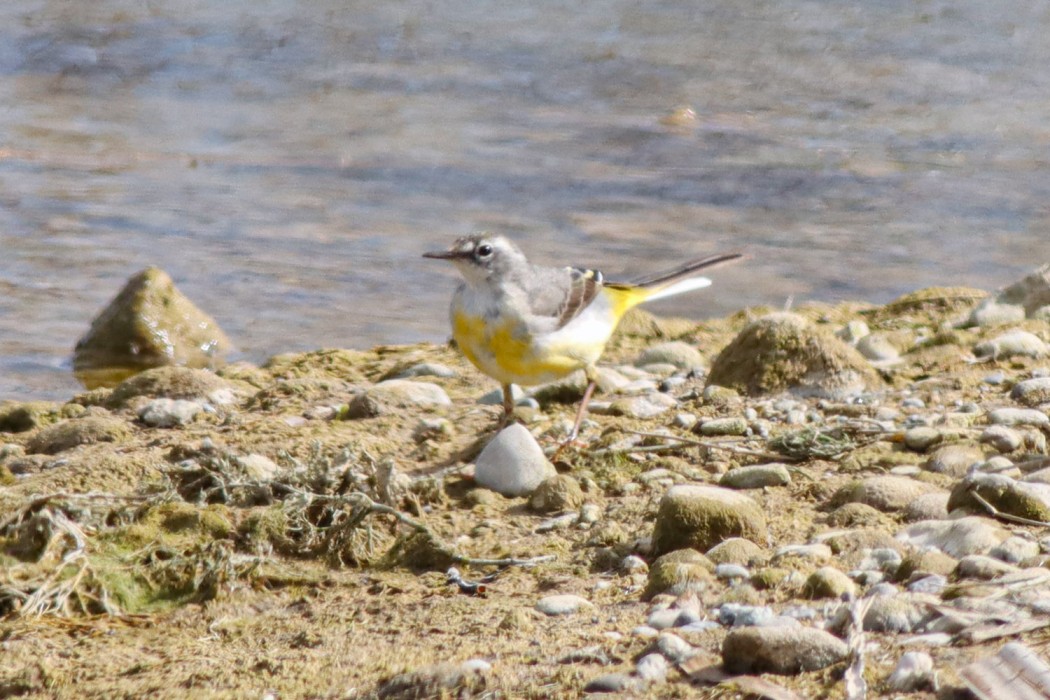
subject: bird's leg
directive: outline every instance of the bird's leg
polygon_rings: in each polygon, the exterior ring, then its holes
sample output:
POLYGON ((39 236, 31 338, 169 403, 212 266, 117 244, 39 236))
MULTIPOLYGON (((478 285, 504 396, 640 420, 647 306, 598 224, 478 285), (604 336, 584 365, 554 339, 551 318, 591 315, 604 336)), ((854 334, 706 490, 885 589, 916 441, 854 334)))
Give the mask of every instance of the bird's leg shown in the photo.
POLYGON ((588 369, 587 372, 588 383, 578 408, 573 426, 568 436, 557 449, 551 459, 555 461, 563 450, 575 442, 578 435, 587 406, 597 384, 597 376, 588 369))
POLYGON ((587 406, 596 386, 596 381, 590 380, 578 408, 572 429, 566 441, 567 444, 575 441, 578 435, 587 406))
POLYGON ((501 429, 511 422, 515 405, 512 388, 512 384, 502 384, 503 400, 503 413, 498 426, 501 429))

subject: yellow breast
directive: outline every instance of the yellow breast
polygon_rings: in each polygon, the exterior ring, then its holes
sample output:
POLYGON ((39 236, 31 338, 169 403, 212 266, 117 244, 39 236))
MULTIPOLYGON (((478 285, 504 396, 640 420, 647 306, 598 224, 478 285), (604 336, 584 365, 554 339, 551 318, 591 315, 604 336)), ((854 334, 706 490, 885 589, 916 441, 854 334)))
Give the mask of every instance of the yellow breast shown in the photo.
POLYGON ((456 311, 453 315, 453 336, 465 356, 484 373, 505 384, 533 385, 556 380, 588 364, 590 354, 596 358, 602 347, 597 347, 597 355, 578 343, 553 345, 531 336, 521 322, 510 320, 488 321, 483 317, 456 311))

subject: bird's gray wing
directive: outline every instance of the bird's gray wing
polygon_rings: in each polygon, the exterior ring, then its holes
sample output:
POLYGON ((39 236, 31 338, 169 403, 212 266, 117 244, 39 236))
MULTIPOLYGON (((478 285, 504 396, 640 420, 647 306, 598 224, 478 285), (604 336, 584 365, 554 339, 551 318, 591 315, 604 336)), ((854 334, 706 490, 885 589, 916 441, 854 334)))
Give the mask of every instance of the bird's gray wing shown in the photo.
POLYGON ((549 320, 551 330, 562 328, 574 318, 593 301, 603 285, 603 274, 596 270, 567 267, 568 268, 535 268, 528 301, 530 312, 534 317, 549 320))

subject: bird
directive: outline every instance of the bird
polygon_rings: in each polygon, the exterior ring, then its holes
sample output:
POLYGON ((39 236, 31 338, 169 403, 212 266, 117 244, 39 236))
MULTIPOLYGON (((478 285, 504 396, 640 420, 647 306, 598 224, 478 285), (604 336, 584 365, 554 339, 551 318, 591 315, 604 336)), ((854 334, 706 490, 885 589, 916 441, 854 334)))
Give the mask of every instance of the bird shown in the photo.
POLYGON ((554 267, 530 263, 521 249, 505 236, 480 233, 458 238, 448 250, 425 252, 422 257, 452 262, 464 278, 453 294, 450 309, 452 336, 459 349, 475 367, 501 384, 503 396, 503 415, 499 424, 505 425, 512 417, 515 402, 511 385, 530 386, 554 381, 582 368, 588 382, 565 445, 575 441, 598 378, 596 365, 621 318, 639 304, 707 287, 713 282, 699 271, 743 257, 739 252, 720 253, 692 260, 674 268, 630 283, 610 283, 599 270, 571 267, 554 267))

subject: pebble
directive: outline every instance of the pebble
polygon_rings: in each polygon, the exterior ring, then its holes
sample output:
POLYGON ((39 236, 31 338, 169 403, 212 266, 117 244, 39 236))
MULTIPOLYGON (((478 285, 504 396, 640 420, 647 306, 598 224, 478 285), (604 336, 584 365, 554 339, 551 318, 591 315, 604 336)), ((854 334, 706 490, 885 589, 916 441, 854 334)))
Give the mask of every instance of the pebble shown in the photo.
POLYGON ((697 651, 691 644, 677 635, 669 632, 663 632, 658 635, 655 644, 655 649, 666 658, 673 663, 680 663, 694 655, 697 651))
POLYGON ((875 363, 885 363, 898 360, 900 356, 899 352, 884 334, 876 332, 877 333, 871 333, 859 339, 856 345, 857 350, 866 358, 875 363))
POLYGON ((978 555, 969 555, 960 559, 959 563, 954 573, 956 579, 992 580, 1004 575, 1018 571, 1016 566, 988 556, 978 555))
POLYGON ((938 574, 932 574, 913 581, 907 585, 907 591, 914 593, 921 594, 940 595, 947 586, 948 580, 946 576, 938 574))
POLYGON ((703 555, 693 549, 687 548, 672 551, 657 558, 650 567, 646 587, 642 595, 642 599, 650 599, 654 596, 663 593, 678 595, 695 590, 704 590, 713 578, 714 565, 703 555))
POLYGON ((969 475, 956 484, 948 503, 949 511, 959 508, 982 509, 983 505, 975 499, 974 494, 978 495, 1001 513, 1044 522, 1050 521, 1050 484, 1017 481, 1003 474, 988 474, 976 472, 969 475))
POLYGON ((918 452, 925 452, 930 448, 939 443, 943 440, 943 435, 939 429, 926 426, 917 426, 906 431, 904 437, 905 444, 908 448, 918 452))
POLYGON ((979 442, 989 445, 1001 453, 1009 453, 1014 451, 1020 447, 1023 443, 1023 436, 1018 431, 1003 425, 991 425, 983 431, 979 438, 979 442))
POLYGON ((603 513, 601 506, 594 503, 585 503, 580 508, 578 522, 580 526, 589 526, 600 521, 603 513))
POLYGON ((897 539, 916 548, 933 547, 951 556, 958 558, 971 554, 984 554, 1010 537, 1010 533, 991 519, 975 516, 969 516, 953 520, 920 521, 908 526, 897 535, 897 539))
POLYGON ((731 603, 725 603, 718 608, 718 618, 720 623, 730 627, 753 626, 763 626, 772 625, 778 617, 774 611, 768 606, 756 606, 731 603))
POLYGON ((810 560, 819 563, 830 561, 833 555, 831 548, 827 545, 818 543, 816 544, 802 544, 786 545, 781 547, 776 550, 773 556, 772 561, 780 560, 785 558, 794 557, 810 560))
POLYGON ((785 486, 791 483, 791 477, 787 465, 780 463, 763 464, 739 467, 726 472, 719 481, 719 485, 731 488, 744 490, 778 486, 785 486))
POLYGON ((666 658, 660 653, 651 653, 644 656, 637 662, 635 670, 639 678, 648 683, 662 683, 666 680, 670 667, 666 658))
POLYGON ((698 420, 697 416, 691 413, 681 412, 675 414, 672 420, 672 426, 678 428, 686 430, 692 430, 696 425, 698 420))
POLYGON ((1011 389, 1010 397, 1022 404, 1029 407, 1050 403, 1050 377, 1037 377, 1019 382, 1011 389))
POLYGON ((708 550, 705 554, 709 560, 716 564, 731 563, 744 566, 763 561, 766 557, 761 547, 745 538, 734 537, 723 541, 708 550))
POLYGON ((1005 407, 993 410, 988 415, 988 422, 994 425, 1003 425, 1007 426, 1028 425, 1040 427, 1050 425, 1050 416, 1038 409, 1005 407))
POLYGON ((451 401, 444 389, 433 383, 401 379, 391 379, 374 384, 353 398, 348 405, 346 416, 351 419, 360 419, 392 414, 407 408, 434 408, 450 406, 451 401))
POLYGON ((619 693, 631 690, 637 683, 636 679, 624 673, 608 673, 599 676, 589 681, 584 687, 584 692, 589 693, 619 693))
POLYGON ((1014 330, 978 344, 974 348, 974 354, 981 358, 991 358, 1000 359, 1018 356, 1025 356, 1037 358, 1047 355, 1048 349, 1045 343, 1037 336, 1027 331, 1019 330, 1014 330))
POLYGON ((1019 564, 1026 559, 1038 556, 1040 552, 1040 548, 1038 543, 1023 537, 1013 536, 993 548, 989 551, 989 555, 1005 562, 1015 564, 1019 564))
POLYGON ((726 418, 718 418, 706 420, 700 423, 699 427, 699 431, 702 435, 709 436, 742 436, 748 433, 748 423, 746 419, 742 417, 728 417, 726 418))
POLYGON ((905 521, 912 523, 919 521, 943 521, 948 515, 948 498, 950 494, 946 491, 934 491, 919 496, 905 507, 903 513, 905 521))
POLYGON ((437 363, 424 362, 413 365, 403 370, 394 376, 395 379, 405 379, 423 376, 430 376, 442 378, 452 378, 457 376, 455 370, 445 365, 437 363))
POLYGON ((903 594, 898 595, 878 596, 872 601, 863 621, 863 626, 866 631, 893 633, 909 633, 916 629, 924 620, 927 616, 926 607, 910 600, 903 594))
POLYGON ((863 503, 884 512, 893 512, 900 511, 919 496, 937 490, 933 485, 910 478, 892 475, 880 475, 866 478, 843 487, 832 498, 833 505, 852 502, 863 503))
POLYGON ((658 393, 650 393, 641 395, 617 399, 611 402, 605 411, 608 415, 621 416, 642 420, 656 417, 678 406, 676 399, 666 394, 658 393))
POLYGON ((916 651, 910 651, 903 654, 894 670, 886 680, 886 686, 894 691, 903 692, 913 692, 928 686, 932 686, 934 682, 933 660, 928 653, 916 651))
POLYGON ((751 574, 749 570, 745 567, 737 564, 717 564, 715 571, 716 578, 723 580, 732 581, 749 578, 751 574))
POLYGON ((819 670, 837 663, 845 658, 848 652, 846 643, 829 633, 812 627, 797 626, 793 627, 749 627, 734 629, 727 634, 722 647, 723 665, 728 672, 737 674, 752 673, 774 673, 784 675, 795 675, 802 672, 819 670))
POLYGON ((191 423, 203 409, 199 402, 181 399, 158 398, 152 400, 140 409, 138 413, 139 419, 147 425, 152 427, 169 428, 183 426, 191 423))
POLYGON ((649 346, 634 362, 635 366, 643 367, 647 365, 659 363, 669 364, 681 370, 690 370, 702 368, 704 364, 703 358, 699 351, 692 345, 679 341, 671 341, 649 346))
POLYGON ((950 444, 937 448, 931 455, 923 467, 929 471, 946 474, 950 476, 960 477, 965 475, 973 465, 984 461, 984 453, 976 446, 965 444, 950 444))
POLYGON ((992 298, 988 298, 980 303, 971 313, 968 320, 968 324, 984 327, 1003 325, 1019 322, 1025 320, 1025 310, 1023 306, 1014 304, 1001 303, 992 298))
POLYGON ((545 520, 538 524, 534 530, 535 534, 542 534, 566 529, 577 523, 578 515, 575 513, 566 513, 559 516, 545 520))
POLYGON ((503 495, 512 497, 529 494, 548 478, 557 475, 555 470, 530 432, 522 425, 514 423, 501 430, 485 447, 476 459, 475 468, 475 481, 480 485, 503 495))
MULTIPOLYGON (((496 389, 485 394, 478 399, 478 403, 484 405, 502 405, 504 397, 501 389, 496 389)), ((511 395, 516 406, 527 398, 527 394, 517 385, 512 385, 511 395)))
POLYGON ((277 476, 280 471, 280 467, 273 461, 264 455, 256 454, 251 454, 244 456, 238 456, 233 459, 234 463, 243 471, 248 478, 259 481, 271 481, 277 476))
POLYGON ((575 478, 566 474, 556 474, 542 481, 531 493, 528 504, 530 509, 540 512, 551 513, 578 509, 582 505, 584 497, 581 487, 575 478))
POLYGON ((593 604, 584 598, 573 594, 556 594, 543 597, 536 603, 535 608, 540 612, 549 616, 569 615, 577 612, 583 608, 594 608, 593 604))
POLYGON ((653 610, 648 616, 646 620, 646 624, 656 630, 664 630, 674 627, 679 615, 679 610, 672 608, 653 610))

